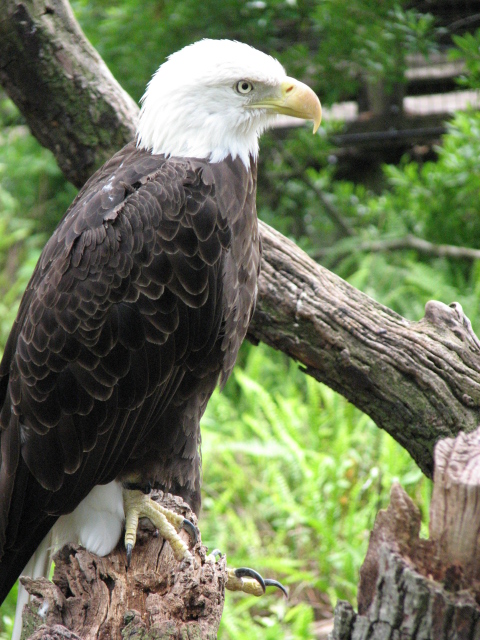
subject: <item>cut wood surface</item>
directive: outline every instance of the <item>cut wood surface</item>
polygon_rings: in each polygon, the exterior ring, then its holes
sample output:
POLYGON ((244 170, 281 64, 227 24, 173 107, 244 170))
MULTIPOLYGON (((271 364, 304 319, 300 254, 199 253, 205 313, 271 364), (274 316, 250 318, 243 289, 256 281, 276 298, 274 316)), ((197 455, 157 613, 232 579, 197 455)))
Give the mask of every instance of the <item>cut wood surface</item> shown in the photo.
POLYGON ((336 606, 332 640, 392 640, 404 638, 410 640, 478 640, 480 636, 480 598, 479 527, 478 508, 480 493, 479 457, 480 453, 480 428, 473 433, 442 441, 436 446, 434 490, 430 510, 430 536, 428 540, 419 538, 421 514, 399 485, 392 486, 391 503, 387 510, 379 512, 370 539, 368 552, 361 570, 358 597, 358 615, 346 601, 336 606))
POLYGON ((460 568, 462 581, 467 584, 476 584, 480 588, 480 429, 466 435, 462 433, 454 440, 449 438, 439 442, 435 450, 435 471, 430 524, 430 537, 437 541, 437 555, 442 566, 456 566, 460 568))

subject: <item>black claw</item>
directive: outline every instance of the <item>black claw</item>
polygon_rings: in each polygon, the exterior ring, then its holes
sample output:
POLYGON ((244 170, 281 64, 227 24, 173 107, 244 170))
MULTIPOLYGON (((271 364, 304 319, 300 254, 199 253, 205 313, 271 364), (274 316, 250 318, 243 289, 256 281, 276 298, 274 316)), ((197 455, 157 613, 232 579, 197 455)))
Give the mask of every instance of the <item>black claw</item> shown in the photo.
POLYGON ((195 526, 192 522, 185 518, 182 523, 181 527, 187 531, 190 536, 193 543, 193 546, 195 546, 198 540, 198 535, 197 530, 195 526))
POLYGON ((127 490, 135 490, 140 491, 146 495, 150 494, 153 488, 152 482, 141 483, 129 482, 125 482, 121 485, 127 490))
POLYGON ((128 543, 126 546, 126 550, 127 566, 127 570, 129 567, 131 562, 133 546, 132 544, 128 543))
POLYGON ((141 490, 145 495, 149 495, 152 492, 153 486, 151 482, 146 482, 148 483, 145 483, 141 489, 141 490))
POLYGON ((215 557, 215 561, 220 555, 220 557, 222 556, 222 552, 217 548, 215 548, 210 554, 210 555, 215 557))
POLYGON ((234 573, 237 578, 249 577, 255 579, 259 583, 262 588, 263 592, 265 592, 266 583, 261 575, 253 569, 245 567, 235 569, 234 573))
POLYGON ((265 579, 264 582, 266 587, 271 586, 275 587, 281 590, 287 599, 288 599, 288 593, 285 587, 279 582, 275 580, 271 579, 265 579))

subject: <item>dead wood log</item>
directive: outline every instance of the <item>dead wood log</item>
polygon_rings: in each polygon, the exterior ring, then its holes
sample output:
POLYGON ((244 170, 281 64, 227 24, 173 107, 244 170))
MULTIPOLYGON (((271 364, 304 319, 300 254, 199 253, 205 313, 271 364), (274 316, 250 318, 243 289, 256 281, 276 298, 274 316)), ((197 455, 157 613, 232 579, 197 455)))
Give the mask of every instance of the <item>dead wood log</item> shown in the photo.
POLYGON ((399 485, 392 486, 391 502, 387 510, 379 512, 370 539, 368 552, 360 575, 357 615, 349 603, 341 602, 336 607, 332 640, 401 640, 433 640, 447 638, 451 640, 479 640, 480 634, 480 428, 469 434, 460 433, 456 439, 445 439, 436 445, 434 488, 430 509, 430 536, 428 540, 419 538, 420 524, 420 512, 399 485))
MULTIPOLYGON (((67 545, 56 554, 53 580, 22 578, 22 582, 33 598, 24 611, 22 639, 81 640, 121 640, 125 638, 166 638, 170 640, 212 640, 216 638, 223 607, 226 577, 225 558, 213 561, 199 539, 192 551, 194 558, 192 563, 185 562, 180 565, 174 557, 169 544, 155 534, 149 522, 145 520, 133 553, 131 564, 127 571, 125 551, 121 543, 109 556, 101 558, 77 546, 67 545)), ((159 492, 154 492, 163 506, 174 509, 195 523, 195 516, 181 499, 159 492)), ((185 541, 189 541, 188 533, 181 531, 185 541)))

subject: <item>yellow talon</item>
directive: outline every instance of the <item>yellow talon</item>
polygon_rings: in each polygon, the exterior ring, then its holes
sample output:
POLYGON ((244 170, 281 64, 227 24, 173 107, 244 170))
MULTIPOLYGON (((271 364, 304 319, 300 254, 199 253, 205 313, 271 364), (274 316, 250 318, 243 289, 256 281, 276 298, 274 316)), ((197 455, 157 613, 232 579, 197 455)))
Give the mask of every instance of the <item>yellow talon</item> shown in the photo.
POLYGON ((163 507, 151 499, 149 495, 138 490, 124 489, 123 494, 124 508, 126 516, 124 544, 127 550, 127 559, 129 563, 132 550, 135 545, 139 518, 147 517, 158 530, 160 534, 171 545, 175 558, 179 561, 192 557, 186 543, 180 537, 177 531, 181 528, 185 520, 182 516, 163 507))
POLYGON ((227 568, 227 576, 226 589, 233 591, 241 591, 248 594, 254 595, 258 597, 264 595, 265 591, 264 587, 259 583, 257 579, 248 577, 240 577, 236 574, 236 570, 234 569, 227 568))

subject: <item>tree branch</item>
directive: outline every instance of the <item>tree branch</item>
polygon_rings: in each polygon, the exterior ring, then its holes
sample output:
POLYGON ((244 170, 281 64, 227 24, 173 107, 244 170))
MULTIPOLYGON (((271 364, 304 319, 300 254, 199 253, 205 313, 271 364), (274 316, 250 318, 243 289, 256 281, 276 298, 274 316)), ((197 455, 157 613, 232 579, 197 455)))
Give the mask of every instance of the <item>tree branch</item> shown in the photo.
MULTIPOLYGON (((472 260, 480 260, 480 250, 468 247, 464 247, 452 245, 438 245, 409 234, 401 238, 395 238, 362 242, 355 244, 354 250, 357 252, 387 252, 397 250, 415 250, 423 254, 436 257, 445 257, 457 259, 472 260)), ((338 245, 331 248, 325 248, 315 252, 314 258, 320 259, 326 256, 332 256, 339 257, 343 255, 349 255, 352 251, 352 246, 346 246, 338 245)))
MULTIPOLYGON (((448 307, 440 303, 428 303, 425 318, 417 323, 409 322, 371 299, 312 261, 290 241, 261 223, 264 251, 257 309, 250 328, 250 338, 261 340, 298 360, 309 374, 341 393, 395 437, 412 455, 425 473, 431 476, 433 446, 437 439, 474 429, 480 421, 480 352, 478 343, 459 305, 448 307)), ((35 135, 54 152, 66 176, 79 187, 99 163, 132 137, 136 108, 86 40, 64 0, 0 0, 0 81, 25 115, 35 135)))
POLYGON ((69 4, 63 0, 0 0, 0 82, 25 117, 32 132, 41 144, 53 152, 61 169, 69 181, 79 187, 83 185, 90 175, 120 148, 134 137, 138 107, 116 81, 99 55, 86 38, 74 17, 69 4))
POLYGON ((427 302, 425 318, 419 322, 411 322, 373 300, 313 261, 290 241, 274 230, 261 224, 264 253, 259 289, 259 303, 249 330, 251 336, 285 352, 303 365, 306 372, 340 393, 370 416, 407 449, 425 473, 431 477, 433 446, 438 439, 456 435, 460 430, 471 431, 480 423, 480 345, 458 302, 448 306, 438 302, 427 302))

